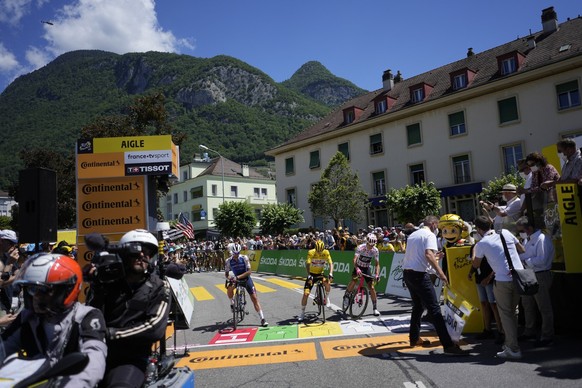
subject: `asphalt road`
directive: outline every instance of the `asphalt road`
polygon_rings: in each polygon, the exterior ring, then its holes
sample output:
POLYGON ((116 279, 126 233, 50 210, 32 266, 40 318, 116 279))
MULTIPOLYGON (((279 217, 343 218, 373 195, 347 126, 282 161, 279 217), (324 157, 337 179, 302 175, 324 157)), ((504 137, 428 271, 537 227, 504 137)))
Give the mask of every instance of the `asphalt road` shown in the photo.
MULTIPOLYGON (((382 315, 378 318, 373 317, 371 303, 360 321, 354 322, 331 310, 326 324, 317 319, 297 324, 303 280, 286 278, 268 274, 252 274, 259 291, 259 296, 269 328, 258 328, 260 320, 249 301, 250 312, 239 325, 237 332, 232 332, 229 304, 223 287, 224 277, 221 272, 186 274, 188 286, 194 288, 199 300, 195 300, 190 329, 178 331, 167 343, 168 353, 175 353, 179 365, 187 365, 194 370, 196 387, 338 387, 362 385, 388 387, 527 387, 582 387, 582 337, 560 336, 552 347, 537 349, 530 343, 522 343, 523 360, 507 361, 495 358, 495 353, 502 349, 491 340, 478 342, 470 336, 463 339, 463 347, 471 350, 471 356, 459 357, 444 356, 433 331, 423 330, 422 337, 431 340, 430 346, 409 348, 406 321, 411 310, 407 299, 394 299, 381 294, 377 305, 382 315)), ((331 302, 339 306, 344 287, 332 287, 331 302)), ((315 306, 308 302, 307 313, 315 312, 315 306)))

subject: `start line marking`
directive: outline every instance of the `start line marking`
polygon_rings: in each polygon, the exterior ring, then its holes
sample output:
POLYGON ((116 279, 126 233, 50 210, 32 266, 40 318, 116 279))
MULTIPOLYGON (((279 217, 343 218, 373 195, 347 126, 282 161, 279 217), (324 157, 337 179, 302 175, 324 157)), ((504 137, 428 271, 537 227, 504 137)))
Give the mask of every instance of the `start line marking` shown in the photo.
MULTIPOLYGON (((177 362, 176 367, 187 366, 194 370, 257 365, 317 360, 318 358, 315 342, 287 344, 280 345, 229 348, 214 350, 204 350, 192 352, 177 362)), ((342 358, 360 356, 379 356, 384 357, 387 353, 421 351, 425 351, 431 348, 441 347, 437 337, 423 337, 431 340, 431 345, 427 347, 409 347, 408 340, 408 334, 400 334, 397 335, 357 338, 342 340, 320 341, 319 346, 325 359, 342 358)), ((413 383, 405 383, 405 387, 425 387, 422 385, 408 385, 413 383)))

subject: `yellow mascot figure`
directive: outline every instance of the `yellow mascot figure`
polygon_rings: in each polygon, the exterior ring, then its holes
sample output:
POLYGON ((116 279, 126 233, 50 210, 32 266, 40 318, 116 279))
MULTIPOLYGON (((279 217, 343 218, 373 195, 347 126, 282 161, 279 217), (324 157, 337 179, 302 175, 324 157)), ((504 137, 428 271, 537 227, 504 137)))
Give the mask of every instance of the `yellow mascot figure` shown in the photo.
POLYGON ((438 226, 441 232, 441 235, 446 242, 446 246, 450 247, 455 246, 465 246, 466 240, 470 236, 471 229, 470 225, 462 220, 461 217, 455 214, 445 214, 440 218, 438 226))

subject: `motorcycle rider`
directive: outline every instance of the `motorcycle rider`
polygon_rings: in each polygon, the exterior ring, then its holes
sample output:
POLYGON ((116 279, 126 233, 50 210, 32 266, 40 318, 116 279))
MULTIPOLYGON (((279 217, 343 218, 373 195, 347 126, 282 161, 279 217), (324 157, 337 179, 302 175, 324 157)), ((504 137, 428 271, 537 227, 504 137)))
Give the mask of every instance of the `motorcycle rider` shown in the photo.
POLYGON ((22 287, 24 296, 24 308, 12 323, 2 334, 6 356, 17 352, 21 358, 31 358, 46 357, 52 366, 64 356, 73 352, 80 352, 88 355, 89 360, 87 366, 77 375, 59 377, 58 386, 75 387, 95 387, 104 376, 107 347, 105 343, 106 329, 103 314, 97 309, 81 304, 77 300, 82 284, 82 274, 80 266, 72 258, 59 254, 40 254, 30 258, 25 262, 13 283, 22 287))
POLYGON ((169 284, 154 272, 155 259, 158 252, 158 241, 151 233, 143 229, 135 229, 123 235, 119 243, 121 249, 119 254, 123 264, 123 275, 118 279, 105 283, 93 281, 91 285, 92 297, 89 303, 103 312, 107 326, 107 342, 109 350, 106 373, 102 385, 108 387, 141 387, 145 380, 145 373, 153 345, 165 335, 170 308, 170 291, 169 284))

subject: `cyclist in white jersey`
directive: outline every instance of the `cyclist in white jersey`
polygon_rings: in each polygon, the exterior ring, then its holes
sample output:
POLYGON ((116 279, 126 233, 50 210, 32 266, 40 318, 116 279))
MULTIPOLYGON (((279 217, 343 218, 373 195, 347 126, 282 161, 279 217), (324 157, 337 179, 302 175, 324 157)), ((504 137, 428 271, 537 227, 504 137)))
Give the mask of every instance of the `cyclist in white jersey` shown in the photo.
POLYGON ((373 312, 375 316, 381 315, 377 309, 377 295, 374 287, 376 282, 378 282, 380 269, 379 262, 379 251, 376 246, 377 240, 376 235, 372 233, 369 233, 366 238, 366 242, 358 246, 355 252, 353 261, 354 265, 354 269, 352 273, 352 279, 348 285, 343 299, 344 309, 346 308, 350 300, 348 295, 352 292, 358 278, 362 274, 373 277, 366 277, 366 282, 369 290, 373 305, 373 312), (375 275, 371 275, 371 268, 372 260, 375 260, 375 275))

